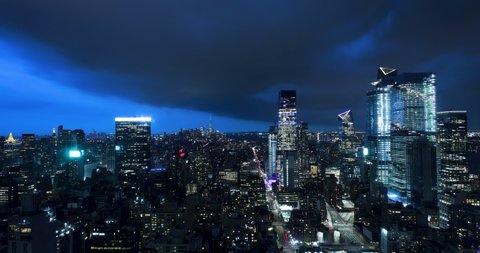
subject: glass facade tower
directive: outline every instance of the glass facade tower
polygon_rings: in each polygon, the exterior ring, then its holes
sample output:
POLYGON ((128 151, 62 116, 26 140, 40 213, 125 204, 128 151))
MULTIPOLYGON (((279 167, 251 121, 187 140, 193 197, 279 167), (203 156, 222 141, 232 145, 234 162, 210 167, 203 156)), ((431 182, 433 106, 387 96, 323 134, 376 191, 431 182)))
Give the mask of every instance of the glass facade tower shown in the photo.
MULTIPOLYGON (((431 153, 435 151, 436 135, 436 114, 435 85, 436 79, 434 73, 404 73, 399 75, 395 69, 380 67, 377 76, 378 80, 372 83, 374 89, 367 93, 368 102, 367 135, 367 146, 370 150, 368 159, 373 163, 372 180, 381 183, 394 192, 388 195, 407 204, 418 203, 422 201, 431 201, 430 196, 427 200, 420 197, 411 196, 411 185, 417 178, 410 171, 416 166, 415 170, 431 173, 436 167, 436 156, 431 153), (428 158, 428 162, 418 164, 414 163, 420 154, 410 151, 419 145, 423 143, 420 151, 428 158), (395 142, 391 143, 394 138, 395 142)), ((427 187, 434 188, 437 183, 431 179, 427 187)))
POLYGON ((115 163, 116 171, 121 174, 126 176, 139 174, 144 171, 150 168, 151 157, 150 152, 151 126, 151 117, 133 117, 127 118, 117 117, 115 120, 115 163))
POLYGON ((269 155, 268 162, 268 169, 267 174, 270 178, 273 174, 276 174, 275 168, 276 170, 277 147, 277 127, 275 126, 271 126, 269 131, 268 140, 269 155))
POLYGON ((372 163, 371 179, 386 186, 388 182, 388 173, 391 167, 390 145, 391 109, 391 94, 390 90, 391 84, 390 76, 396 76, 397 72, 395 69, 379 68, 378 75, 377 74, 378 81, 371 83, 376 87, 367 93, 368 115, 367 113, 366 145, 369 150, 368 158, 372 163))
POLYGON ((297 114, 296 101, 296 90, 281 90, 279 94, 278 121, 277 136, 277 151, 276 167, 277 177, 281 185, 289 189, 293 189, 298 186, 298 170, 297 137, 297 127, 296 118, 297 114))
POLYGON ((278 119, 278 151, 291 151, 296 149, 296 118, 297 114, 296 103, 296 90, 281 90, 279 96, 278 119))
POLYGON ((429 140, 427 135, 419 132, 406 130, 393 130, 391 137, 392 171, 389 174, 389 187, 388 192, 390 199, 402 202, 403 205, 412 205, 415 207, 421 207, 425 202, 434 203, 436 199, 436 193, 433 187, 436 185, 437 163, 436 145, 429 140))

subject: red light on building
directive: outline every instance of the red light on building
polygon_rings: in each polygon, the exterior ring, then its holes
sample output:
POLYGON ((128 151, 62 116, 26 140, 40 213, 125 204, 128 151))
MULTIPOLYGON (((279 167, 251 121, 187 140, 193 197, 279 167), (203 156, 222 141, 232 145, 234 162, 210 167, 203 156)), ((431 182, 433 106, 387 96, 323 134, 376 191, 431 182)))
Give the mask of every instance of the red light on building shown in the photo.
POLYGON ((181 149, 177 152, 179 153, 179 157, 184 157, 186 155, 186 151, 185 153, 184 149, 181 149))

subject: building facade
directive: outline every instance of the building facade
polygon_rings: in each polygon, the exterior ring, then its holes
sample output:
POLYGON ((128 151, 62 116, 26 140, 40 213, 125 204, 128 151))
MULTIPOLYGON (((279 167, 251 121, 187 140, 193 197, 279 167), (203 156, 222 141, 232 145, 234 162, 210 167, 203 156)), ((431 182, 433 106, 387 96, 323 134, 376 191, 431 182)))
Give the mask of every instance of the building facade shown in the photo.
POLYGON ((470 188, 467 155, 467 111, 444 111, 437 113, 438 135, 438 140, 440 152, 440 167, 438 171, 438 179, 439 191, 438 202, 441 228, 448 228, 450 217, 449 207, 455 202, 452 199, 457 191, 468 191, 470 188))
POLYGON ((436 109, 435 86, 436 78, 433 73, 408 73, 398 74, 396 69, 380 67, 377 74, 378 80, 371 83, 376 87, 368 93, 367 146, 370 152, 368 158, 372 165, 372 183, 381 183, 391 191, 389 197, 396 200, 401 200, 405 204, 418 203, 423 197, 413 197, 411 192, 414 181, 432 184, 427 186, 420 186, 427 188, 436 188, 436 180, 429 180, 423 181, 423 175, 416 175, 422 178, 416 178, 409 172, 420 171, 430 172, 436 169, 435 155, 431 155, 431 152, 435 153, 436 141, 436 109), (416 163, 420 155, 428 155, 428 162, 416 163), (416 148, 425 149, 426 150, 416 150, 420 153, 411 152, 416 148), (394 135, 395 143, 391 143, 394 135))
POLYGON ((277 177, 280 185, 286 188, 292 189, 298 186, 298 170, 297 137, 297 126, 296 119, 297 115, 296 100, 296 90, 281 90, 279 94, 278 121, 277 142, 277 152, 276 165, 277 177))
POLYGON ((116 172, 125 175, 138 175, 150 168, 151 156, 150 150, 151 128, 151 117, 117 117, 115 120, 115 162, 116 172))
POLYGON ((269 148, 268 164, 267 177, 272 177, 274 173, 275 175, 276 173, 276 168, 277 148, 277 127, 275 126, 271 126, 269 131, 268 140, 268 150, 269 148))
POLYGON ((439 171, 439 185, 442 190, 468 190, 469 186, 468 179, 469 175, 467 157, 467 111, 444 111, 437 113, 438 127, 438 141, 440 149, 440 163, 441 167, 439 171))

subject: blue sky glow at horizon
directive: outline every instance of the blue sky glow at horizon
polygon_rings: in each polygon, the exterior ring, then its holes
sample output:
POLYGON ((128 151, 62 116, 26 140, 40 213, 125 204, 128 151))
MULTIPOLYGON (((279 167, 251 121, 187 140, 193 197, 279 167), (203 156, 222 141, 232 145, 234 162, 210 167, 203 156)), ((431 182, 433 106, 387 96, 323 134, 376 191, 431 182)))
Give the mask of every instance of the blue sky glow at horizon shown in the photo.
MULTIPOLYGON (((22 47, 21 43, 0 39, 0 79, 4 80, 0 84, 4 96, 1 102, 3 119, 9 119, 3 122, 0 136, 7 136, 11 131, 16 137, 24 133, 34 133, 42 135, 51 134, 53 129, 63 124, 66 129, 83 129, 88 133, 94 130, 98 132, 114 133, 114 118, 124 116, 152 116, 152 133, 177 132, 182 128, 186 129, 193 128, 207 127, 211 118, 216 130, 230 129, 232 125, 253 131, 263 131, 264 123, 218 116, 203 112, 175 108, 159 107, 144 105, 116 97, 104 97, 88 94, 80 90, 60 84, 55 78, 49 79, 35 74, 41 66, 36 65, 35 60, 29 59, 28 48, 22 47), (52 113, 43 113, 47 111, 52 113)), ((60 58, 52 53, 48 54, 43 53, 47 58, 60 58)), ((70 70, 64 69, 63 75, 73 75, 70 70)))

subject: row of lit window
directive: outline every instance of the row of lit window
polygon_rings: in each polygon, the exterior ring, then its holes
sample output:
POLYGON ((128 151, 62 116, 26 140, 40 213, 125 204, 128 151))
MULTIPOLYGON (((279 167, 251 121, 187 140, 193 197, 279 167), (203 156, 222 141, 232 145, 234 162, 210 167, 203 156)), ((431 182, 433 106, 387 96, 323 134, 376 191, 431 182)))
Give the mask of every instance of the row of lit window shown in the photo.
POLYGON ((113 250, 130 250, 133 248, 129 247, 119 247, 111 246, 103 247, 91 246, 91 249, 94 250, 104 250, 108 251, 113 250))

